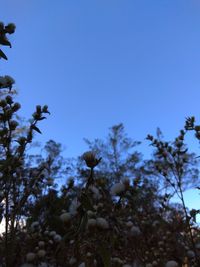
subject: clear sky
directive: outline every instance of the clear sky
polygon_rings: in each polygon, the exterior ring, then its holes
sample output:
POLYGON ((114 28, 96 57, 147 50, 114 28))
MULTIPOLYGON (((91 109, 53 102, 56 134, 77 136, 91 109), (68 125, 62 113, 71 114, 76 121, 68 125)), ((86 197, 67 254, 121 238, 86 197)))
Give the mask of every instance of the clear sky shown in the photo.
MULTIPOLYGON (((5 50, 9 58, 8 62, 0 61, 0 75, 8 74, 14 77, 19 94, 19 100, 22 105, 22 115, 28 119, 37 104, 48 104, 52 115, 46 121, 41 123, 42 136, 37 138, 42 142, 53 139, 65 145, 67 156, 76 156, 82 154, 86 148, 82 137, 93 139, 98 137, 103 138, 107 135, 109 126, 123 122, 128 135, 134 139, 143 141, 148 133, 154 134, 158 125, 168 139, 173 139, 184 125, 185 117, 195 115, 200 120, 200 1, 194 0, 93 0, 1 0, 1 20, 6 23, 13 22, 17 25, 16 33, 11 37, 13 48, 5 50)), ((190 203, 198 200, 190 196, 190 203)), ((198 146, 194 141, 193 147, 198 146)), ((147 141, 144 147, 148 147, 147 141)))

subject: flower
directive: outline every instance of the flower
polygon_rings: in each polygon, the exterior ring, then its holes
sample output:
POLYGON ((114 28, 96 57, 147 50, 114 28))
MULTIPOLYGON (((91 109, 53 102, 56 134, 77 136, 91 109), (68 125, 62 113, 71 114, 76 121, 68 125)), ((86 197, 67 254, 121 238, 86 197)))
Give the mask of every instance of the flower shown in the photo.
POLYGON ((82 156, 83 160, 85 160, 87 166, 91 168, 93 168, 97 165, 98 165, 101 159, 102 158, 97 159, 96 156, 96 154, 92 151, 87 151, 89 152, 85 152, 82 156))
POLYGON ((89 228, 91 228, 95 227, 97 223, 96 219, 88 219, 88 220, 87 224, 89 228))
POLYGON ((195 255, 194 251, 190 250, 188 250, 187 253, 188 258, 194 258, 195 256, 195 255))
POLYGON ((71 219, 71 214, 67 212, 64 213, 60 215, 60 219, 65 223, 70 221, 71 219))
POLYGON ((77 261, 76 258, 72 257, 71 259, 70 257, 69 263, 70 265, 74 265, 76 262, 77 261))
POLYGON ((96 219, 97 226, 102 229, 108 229, 109 227, 109 225, 107 221, 103 218, 100 217, 96 219))
POLYGON ((177 261, 171 260, 167 262, 165 266, 166 267, 178 267, 178 263, 176 262, 177 261))
POLYGON ((26 258, 27 262, 31 262, 35 260, 36 256, 35 253, 30 252, 26 254, 26 258))
POLYGON ((80 203, 77 199, 76 197, 75 199, 73 199, 69 208, 69 211, 71 215, 76 215, 77 214, 77 210, 80 205, 80 203))
POLYGON ((111 188, 111 192, 110 190, 111 195, 115 196, 116 195, 117 195, 123 192, 124 190, 125 192, 125 185, 122 183, 118 183, 114 184, 111 188))
POLYGON ((46 255, 46 251, 44 250, 39 250, 37 253, 38 257, 41 258, 42 258, 46 255))
POLYGON ((15 32, 16 26, 14 23, 9 23, 5 28, 5 30, 8 32, 6 33, 13 34, 15 32))
POLYGON ((136 226, 132 226, 131 231, 131 235, 135 237, 139 236, 141 233, 140 229, 138 229, 140 228, 136 226))
POLYGON ((62 237, 58 234, 57 234, 53 237, 55 242, 60 242, 62 239, 62 237))
POLYGON ((39 247, 41 248, 45 246, 45 242, 43 241, 39 241, 38 244, 39 247))

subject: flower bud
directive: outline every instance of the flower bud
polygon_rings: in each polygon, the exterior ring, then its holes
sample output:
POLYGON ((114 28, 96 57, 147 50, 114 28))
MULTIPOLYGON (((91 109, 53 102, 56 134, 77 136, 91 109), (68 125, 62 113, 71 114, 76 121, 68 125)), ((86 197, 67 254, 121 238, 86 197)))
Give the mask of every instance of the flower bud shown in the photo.
POLYGON ((7 33, 12 34, 15 32, 16 26, 14 23, 9 23, 6 27, 5 25, 5 29, 7 33))
POLYGON ((87 166, 91 168, 93 168, 100 162, 101 158, 99 159, 97 159, 95 153, 91 151, 87 151, 89 152, 85 152, 82 157, 85 161, 87 166))

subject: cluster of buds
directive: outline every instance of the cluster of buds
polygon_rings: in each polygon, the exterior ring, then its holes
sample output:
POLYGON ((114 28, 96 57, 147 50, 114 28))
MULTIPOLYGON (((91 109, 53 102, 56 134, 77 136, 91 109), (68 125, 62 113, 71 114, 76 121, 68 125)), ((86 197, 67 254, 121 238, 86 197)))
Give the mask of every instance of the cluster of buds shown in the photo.
MULTIPOLYGON (((11 47, 11 44, 8 39, 6 35, 9 34, 13 34, 15 32, 15 28, 16 28, 15 24, 11 23, 9 23, 9 24, 5 26, 4 23, 0 22, 0 45, 8 46, 11 47)), ((7 60, 7 56, 4 54, 2 50, 0 50, 0 58, 5 58, 3 59, 7 60)))
POLYGON ((15 82, 15 80, 11 77, 7 75, 3 76, 0 76, 0 89, 6 88, 10 88, 8 89, 11 90, 13 85, 15 82))
POLYGON ((200 139, 200 125, 195 125, 195 117, 188 117, 187 119, 186 117, 185 129, 188 130, 194 130, 195 132, 195 136, 199 141, 200 139))

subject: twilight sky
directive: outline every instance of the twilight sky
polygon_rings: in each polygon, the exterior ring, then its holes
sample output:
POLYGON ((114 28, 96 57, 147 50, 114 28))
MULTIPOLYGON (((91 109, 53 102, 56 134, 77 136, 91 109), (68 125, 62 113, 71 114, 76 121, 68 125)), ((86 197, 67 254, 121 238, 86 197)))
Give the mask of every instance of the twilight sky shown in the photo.
MULTIPOLYGON (((6 23, 13 22, 17 25, 16 33, 11 38, 13 49, 4 49, 9 58, 8 62, 0 60, 0 75, 8 74, 14 77, 19 94, 18 98, 22 106, 21 114, 27 118, 31 115, 36 104, 48 104, 52 115, 46 120, 41 123, 42 136, 38 136, 37 140, 44 142, 52 138, 66 146, 66 156, 76 156, 82 154, 86 148, 82 137, 93 139, 98 137, 103 138, 107 135, 109 126, 123 122, 128 135, 134 139, 143 141, 148 133, 154 134, 158 125, 170 141, 176 136, 184 124, 185 117, 193 115, 200 120, 200 1, 193 0, 88 0, 1 0, 1 16, 0 20, 6 23)), ((193 191, 190 195, 190 203, 194 204, 197 200, 193 191)), ((193 141, 190 146, 200 152, 197 142, 193 141)), ((144 153, 148 153, 148 141, 142 147, 144 153)))

